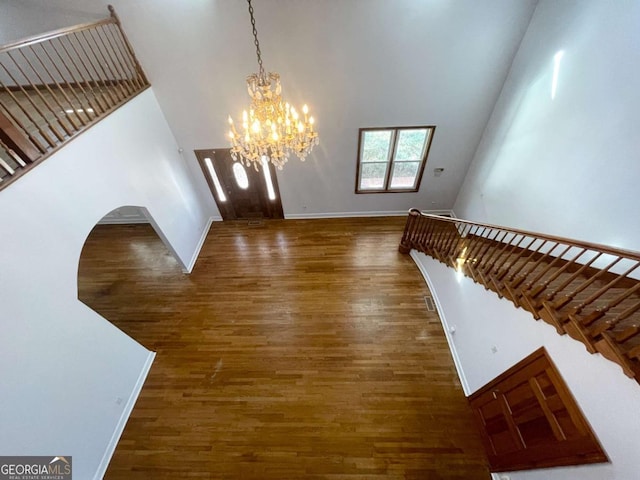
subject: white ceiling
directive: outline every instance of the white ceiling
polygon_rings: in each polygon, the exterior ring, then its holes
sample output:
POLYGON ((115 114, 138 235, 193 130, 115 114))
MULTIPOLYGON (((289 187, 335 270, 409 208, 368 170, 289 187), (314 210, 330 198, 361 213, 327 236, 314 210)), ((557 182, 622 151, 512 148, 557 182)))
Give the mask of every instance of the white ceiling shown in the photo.
MULTIPOLYGON (((533 0, 253 0, 265 69, 281 73, 284 98, 295 105, 308 103, 316 120, 321 142, 304 165, 295 158, 278 174, 285 214, 316 214, 344 212, 390 212, 416 207, 427 209, 451 209, 537 1, 533 0), (358 129, 366 126, 437 125, 422 187, 418 193, 354 195, 358 129), (446 169, 441 177, 432 176, 435 167, 446 169)), ((225 135, 227 114, 237 118, 249 102, 244 79, 258 69, 245 0, 116 0, 112 1, 178 142, 192 168, 198 187, 205 189, 192 149, 228 147, 225 135)), ((0 0, 0 42, 104 17, 107 12, 105 3, 95 0, 0 0)))

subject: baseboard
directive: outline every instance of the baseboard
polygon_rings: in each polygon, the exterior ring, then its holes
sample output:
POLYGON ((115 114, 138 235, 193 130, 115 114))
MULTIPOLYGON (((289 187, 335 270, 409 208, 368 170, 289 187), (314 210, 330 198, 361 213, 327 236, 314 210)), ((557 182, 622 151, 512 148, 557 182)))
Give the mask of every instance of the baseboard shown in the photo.
POLYGON ((191 273, 199 256, 200 252, 205 241, 211 226, 214 221, 220 221, 223 219, 214 217, 210 217, 208 220, 197 245, 193 255, 188 265, 183 269, 183 273, 187 274, 191 273))
POLYGON ((439 300, 435 286, 431 280, 425 267, 418 259, 419 252, 412 250, 410 254, 416 265, 423 276, 428 286, 433 298, 440 319, 442 324, 447 342, 452 355, 453 361, 465 395, 468 397, 471 393, 457 350, 450 331, 450 327, 446 319, 445 313, 439 300))
MULTIPOLYGON (((399 211, 375 211, 353 212, 338 212, 316 213, 295 213, 285 214, 285 219, 312 219, 335 218, 347 218, 370 217, 399 216, 407 216, 409 211, 410 210, 403 210, 399 211)), ((451 210, 422 210, 423 213, 439 215, 437 214, 449 214, 451 210)))
POLYGON ((103 478, 122 434, 135 405, 154 360, 156 352, 150 352, 134 386, 133 390, 130 396, 119 420, 96 472, 94 476, 94 480, 99 480, 103 478))
POLYGON ((115 225, 136 224, 148 224, 150 223, 148 219, 130 219, 125 218, 121 219, 103 219, 97 223, 100 225, 115 225))

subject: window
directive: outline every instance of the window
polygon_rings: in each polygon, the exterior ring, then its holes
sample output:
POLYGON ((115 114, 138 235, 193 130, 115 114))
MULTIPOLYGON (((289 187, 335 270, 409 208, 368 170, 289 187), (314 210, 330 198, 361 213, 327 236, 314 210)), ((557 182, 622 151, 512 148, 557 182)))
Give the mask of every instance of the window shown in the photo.
POLYGON ((421 127, 407 127, 373 128, 360 129, 359 136, 358 163, 357 174, 356 193, 405 192, 413 192, 418 191, 426 162, 435 126, 423 126, 421 127))

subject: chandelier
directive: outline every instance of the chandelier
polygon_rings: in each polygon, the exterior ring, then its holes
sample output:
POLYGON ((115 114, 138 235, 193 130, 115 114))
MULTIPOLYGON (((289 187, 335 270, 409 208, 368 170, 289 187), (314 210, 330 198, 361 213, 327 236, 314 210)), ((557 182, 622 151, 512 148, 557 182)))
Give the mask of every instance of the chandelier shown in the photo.
POLYGON ((280 78, 277 73, 266 73, 263 66, 251 0, 247 0, 248 4, 257 56, 259 71, 247 77, 248 92, 252 100, 249 110, 244 110, 242 114, 241 132, 237 130, 230 115, 228 119, 230 126, 229 137, 232 144, 231 155, 234 160, 242 163, 248 167, 252 165, 257 171, 262 162, 262 157, 266 156, 278 169, 282 169, 292 151, 302 162, 318 142, 318 135, 314 128, 314 118, 310 116, 307 105, 303 106, 301 112, 282 100, 280 78))

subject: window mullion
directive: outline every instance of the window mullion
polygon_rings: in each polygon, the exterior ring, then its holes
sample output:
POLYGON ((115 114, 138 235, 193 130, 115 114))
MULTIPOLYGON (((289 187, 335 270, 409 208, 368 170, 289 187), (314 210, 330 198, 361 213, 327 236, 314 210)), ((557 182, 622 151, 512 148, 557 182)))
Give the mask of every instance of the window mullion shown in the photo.
POLYGON ((392 129, 392 136, 390 144, 388 159, 387 168, 385 176, 384 191, 389 190, 390 186, 391 178, 391 174, 395 158, 397 142, 398 133, 398 129, 392 129))

